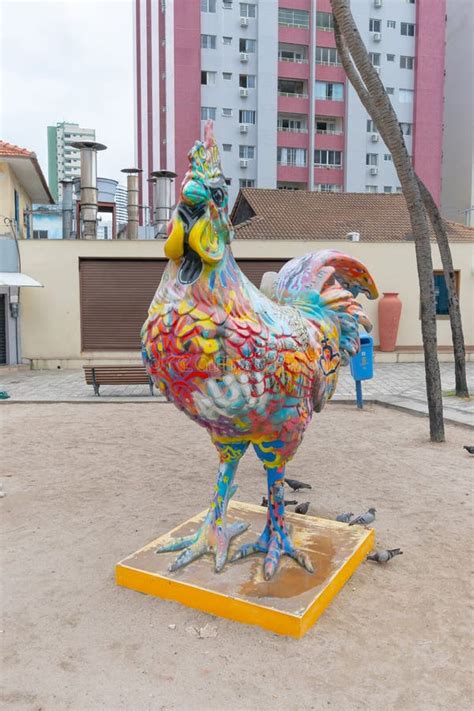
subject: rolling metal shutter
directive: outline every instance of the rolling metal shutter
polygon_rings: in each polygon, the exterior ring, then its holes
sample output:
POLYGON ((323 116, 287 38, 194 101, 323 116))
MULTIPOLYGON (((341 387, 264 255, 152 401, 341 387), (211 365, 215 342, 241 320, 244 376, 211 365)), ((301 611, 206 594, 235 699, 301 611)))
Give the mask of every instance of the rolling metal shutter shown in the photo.
MULTIPOLYGON (((80 259, 79 265, 80 273, 81 347, 83 351, 139 351, 141 346, 140 339, 140 330, 146 318, 148 309, 168 261, 156 259, 80 259)), ((286 260, 254 260, 239 259, 238 264, 247 277, 258 287, 263 274, 268 271, 279 271, 286 260)))
POLYGON ((264 259, 260 260, 252 259, 239 259, 237 261, 240 267, 250 281, 252 281, 258 288, 260 285, 262 276, 266 272, 271 271, 278 272, 286 262, 288 260, 278 260, 264 259))
POLYGON ((7 360, 6 359, 6 302, 5 295, 0 293, 0 364, 6 364, 7 360))
POLYGON ((80 259, 79 265, 80 273, 81 346, 83 351, 93 350, 102 351, 141 351, 140 330, 147 316, 148 309, 168 261, 156 259, 80 259))

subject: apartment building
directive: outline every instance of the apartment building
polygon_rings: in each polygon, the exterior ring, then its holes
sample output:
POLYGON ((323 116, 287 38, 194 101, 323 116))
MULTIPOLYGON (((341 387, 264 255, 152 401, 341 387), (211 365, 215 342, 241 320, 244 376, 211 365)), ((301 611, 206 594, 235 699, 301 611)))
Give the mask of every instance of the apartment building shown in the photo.
MULTIPOLYGON (((178 172, 177 188, 187 166, 187 153, 208 118, 213 118, 232 205, 241 187, 256 187, 316 190, 326 192, 395 192, 400 189, 392 158, 344 74, 335 45, 330 0, 292 0, 240 2, 233 0, 170 0, 160 3, 147 0, 135 0, 135 50, 137 165, 143 169, 140 203, 152 204, 151 185, 145 181, 151 171, 160 168, 178 172)), ((391 97, 417 171, 439 202, 441 177, 444 65, 445 0, 352 0, 351 9, 373 63, 391 97)))
POLYGON ((75 141, 95 141, 95 129, 81 128, 78 123, 59 122, 54 126, 47 126, 48 150, 48 181, 51 192, 56 202, 62 202, 62 180, 70 180, 80 176, 80 151, 69 144, 75 141))

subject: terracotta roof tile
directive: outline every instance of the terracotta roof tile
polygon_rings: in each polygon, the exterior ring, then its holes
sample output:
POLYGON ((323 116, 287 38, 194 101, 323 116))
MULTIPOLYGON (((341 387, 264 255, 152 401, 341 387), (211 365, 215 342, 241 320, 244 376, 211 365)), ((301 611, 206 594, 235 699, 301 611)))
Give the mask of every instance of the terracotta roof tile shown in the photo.
POLYGON ((9 157, 33 157, 36 155, 28 150, 9 143, 4 141, 0 141, 0 156, 9 157))
MULTIPOLYGON (((334 193, 324 193, 296 190, 243 188, 240 192, 232 212, 236 239, 312 240, 338 240, 347 241, 347 232, 359 232, 361 241, 383 242, 388 241, 407 241, 413 239, 409 217, 404 196, 400 194, 334 193)), ((445 221, 449 239, 453 241, 474 241, 474 229, 453 222, 445 221)))

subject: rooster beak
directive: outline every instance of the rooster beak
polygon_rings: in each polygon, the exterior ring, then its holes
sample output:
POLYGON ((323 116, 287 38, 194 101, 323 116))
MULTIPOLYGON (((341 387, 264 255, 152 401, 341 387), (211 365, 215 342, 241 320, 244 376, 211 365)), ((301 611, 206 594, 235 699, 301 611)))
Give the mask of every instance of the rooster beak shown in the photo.
POLYGON ((184 253, 184 227, 183 223, 179 217, 176 216, 172 218, 171 230, 164 246, 165 255, 170 259, 176 261, 182 257, 184 253))

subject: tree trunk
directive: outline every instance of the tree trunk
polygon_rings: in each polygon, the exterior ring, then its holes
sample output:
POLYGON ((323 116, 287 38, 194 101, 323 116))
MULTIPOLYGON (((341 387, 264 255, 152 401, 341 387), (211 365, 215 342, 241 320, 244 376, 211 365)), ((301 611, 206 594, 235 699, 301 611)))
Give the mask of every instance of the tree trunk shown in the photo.
POLYGON ((437 350, 436 320, 433 269, 429 227, 418 183, 406 148, 397 117, 378 75, 372 65, 350 11, 348 0, 331 0, 335 24, 336 43, 348 77, 362 101, 368 97, 367 109, 392 154, 393 160, 407 204, 414 238, 420 289, 421 321, 425 363, 425 371, 430 427, 431 441, 444 441, 444 430, 441 382, 437 350))
POLYGON ((453 346, 455 370, 455 388, 457 397, 469 397, 469 392, 467 382, 464 339, 458 293, 457 295, 455 276, 449 242, 445 227, 439 210, 430 193, 419 177, 418 182, 425 208, 436 236, 448 292, 448 304, 453 346))

